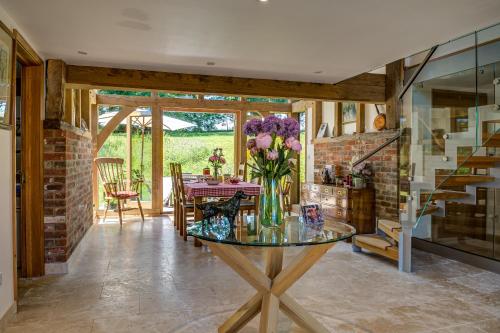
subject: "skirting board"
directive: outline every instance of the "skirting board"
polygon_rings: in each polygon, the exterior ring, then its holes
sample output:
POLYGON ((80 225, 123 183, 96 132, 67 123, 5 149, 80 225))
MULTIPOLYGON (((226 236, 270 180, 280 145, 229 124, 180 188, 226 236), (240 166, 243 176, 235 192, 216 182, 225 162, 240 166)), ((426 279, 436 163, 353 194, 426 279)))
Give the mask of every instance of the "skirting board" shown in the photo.
POLYGON ((45 274, 48 275, 54 275, 67 274, 69 270, 68 267, 68 262, 59 262, 55 263, 46 263, 45 266, 45 274))
POLYGON ((18 303, 14 302, 4 315, 4 316, 0 318, 0 333, 4 332, 6 328, 8 323, 13 317, 17 311, 17 304, 18 303))
POLYGON ((500 274, 500 261, 498 261, 481 256, 465 252, 452 248, 432 242, 413 237, 412 240, 412 247, 421 250, 439 255, 446 258, 454 260, 480 268, 500 274))

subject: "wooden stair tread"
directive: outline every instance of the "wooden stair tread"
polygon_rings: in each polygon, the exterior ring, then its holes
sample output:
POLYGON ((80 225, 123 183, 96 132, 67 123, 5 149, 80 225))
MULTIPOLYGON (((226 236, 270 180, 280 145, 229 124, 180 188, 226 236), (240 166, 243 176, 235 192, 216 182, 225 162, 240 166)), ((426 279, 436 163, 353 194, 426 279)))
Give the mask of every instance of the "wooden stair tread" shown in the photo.
POLYGON ((424 207, 417 209, 417 213, 416 211, 417 217, 423 215, 427 215, 432 214, 438 211, 439 209, 439 207, 435 205, 428 205, 425 209, 422 215, 422 210, 424 209, 424 207))
POLYGON ((441 176, 442 178, 446 177, 447 178, 443 185, 450 186, 454 186, 467 185, 479 183, 493 182, 495 179, 495 177, 482 175, 454 175, 450 176, 441 176))
POLYGON ((424 201, 427 201, 428 197, 432 194, 431 200, 444 200, 459 199, 467 197, 471 194, 465 192, 446 190, 437 190, 439 191, 429 192, 421 192, 421 196, 422 196, 424 201))
POLYGON ((393 260, 398 261, 399 257, 399 250, 397 246, 392 244, 381 236, 376 234, 370 234, 366 235, 355 235, 352 244, 360 248, 365 249, 371 252, 388 258, 393 260))
POLYGON ((389 230, 393 231, 398 230, 398 231, 401 230, 401 225, 399 222, 390 220, 383 219, 379 219, 378 222, 378 226, 380 227, 384 227, 389 230))
POLYGON ((389 241, 385 240, 382 236, 374 234, 370 234, 368 235, 358 235, 354 236, 356 242, 364 243, 372 246, 382 250, 387 250, 387 248, 394 246, 389 241))
POLYGON ((487 136, 486 138, 483 138, 483 147, 500 147, 500 134, 498 133, 487 136))
POLYGON ((500 156, 471 156, 468 158, 459 158, 458 160, 458 164, 463 167, 470 168, 492 168, 496 165, 495 164, 500 162, 500 156))

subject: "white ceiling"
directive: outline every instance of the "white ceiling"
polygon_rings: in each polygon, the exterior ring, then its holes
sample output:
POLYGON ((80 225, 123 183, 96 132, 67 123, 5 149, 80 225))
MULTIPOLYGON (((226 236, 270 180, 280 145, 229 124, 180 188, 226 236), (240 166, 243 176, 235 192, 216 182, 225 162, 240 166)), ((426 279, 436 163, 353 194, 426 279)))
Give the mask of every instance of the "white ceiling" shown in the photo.
POLYGON ((34 43, 44 58, 60 58, 71 64, 93 65, 180 72, 319 82, 335 82, 376 68, 395 60, 423 50, 433 45, 500 22, 500 0, 270 0, 266 4, 254 0, 8 0, 0 0, 0 4, 34 43), (80 55, 77 51, 86 51, 88 55, 80 55), (207 66, 207 62, 214 62, 215 66, 207 66))

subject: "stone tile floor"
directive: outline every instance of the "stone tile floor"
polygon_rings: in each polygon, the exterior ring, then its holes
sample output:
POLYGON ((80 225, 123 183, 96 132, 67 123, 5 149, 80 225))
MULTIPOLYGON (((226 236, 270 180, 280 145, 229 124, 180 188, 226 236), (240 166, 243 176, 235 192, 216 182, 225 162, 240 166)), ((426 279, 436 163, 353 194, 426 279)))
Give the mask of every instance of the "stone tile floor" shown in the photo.
MULTIPOLYGON (((21 282, 19 311, 5 332, 73 332, 77 333, 120 332, 216 332, 218 325, 253 294, 253 290, 221 261, 204 248, 194 248, 192 239, 185 243, 176 233, 169 218, 148 218, 144 224, 129 218, 122 228, 115 221, 93 225, 74 253, 70 265, 70 273, 63 276, 52 276, 21 282)), ((411 274, 399 273, 395 264, 376 255, 353 253, 348 243, 339 243, 291 289, 290 293, 333 332, 405 332, 467 333, 482 332, 500 332, 500 275, 489 272, 423 252, 414 253, 415 272, 411 274)), ((303 332, 282 314, 279 325, 280 332, 303 332)), ((244 249, 252 259, 260 263, 262 255, 257 249, 244 249)), ((258 332, 258 316, 242 332, 258 332)), ((301 249, 288 249, 285 261, 297 253, 301 249)))

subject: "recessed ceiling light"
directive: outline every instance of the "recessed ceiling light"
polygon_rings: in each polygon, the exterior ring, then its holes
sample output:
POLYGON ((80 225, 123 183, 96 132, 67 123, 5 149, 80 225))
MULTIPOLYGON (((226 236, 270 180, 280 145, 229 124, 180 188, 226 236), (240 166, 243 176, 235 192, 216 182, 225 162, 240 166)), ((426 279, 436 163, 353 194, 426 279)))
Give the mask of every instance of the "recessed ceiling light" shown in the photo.
POLYGON ((88 53, 84 51, 77 51, 77 53, 83 55, 87 55, 88 53))
POLYGON ((214 66, 215 64, 215 62, 209 61, 206 63, 208 66, 214 66))
POLYGON ((263 2, 264 3, 269 1, 267 0, 258 0, 259 2, 263 2))
POLYGON ((321 74, 324 72, 320 70, 317 71, 315 71, 314 74, 321 74))

